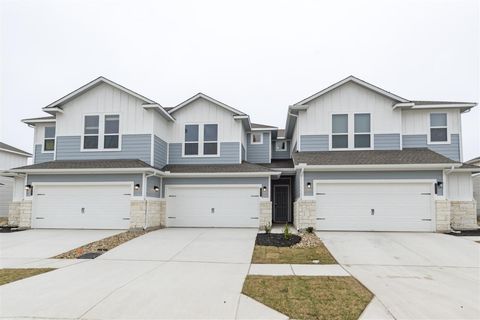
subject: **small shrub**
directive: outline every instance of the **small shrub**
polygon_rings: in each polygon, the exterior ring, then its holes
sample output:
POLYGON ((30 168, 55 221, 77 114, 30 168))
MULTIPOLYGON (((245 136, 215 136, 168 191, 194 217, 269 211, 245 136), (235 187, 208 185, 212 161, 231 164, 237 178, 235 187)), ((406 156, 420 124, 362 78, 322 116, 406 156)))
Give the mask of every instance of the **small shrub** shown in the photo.
POLYGON ((284 237, 287 241, 288 240, 291 238, 291 234, 289 230, 288 224, 285 224, 284 231, 284 237))
POLYGON ((272 227, 271 222, 270 224, 269 222, 264 225, 264 230, 266 234, 270 234, 272 229, 272 227))
POLYGON ((306 230, 307 233, 313 233, 314 229, 313 227, 307 227, 306 230))

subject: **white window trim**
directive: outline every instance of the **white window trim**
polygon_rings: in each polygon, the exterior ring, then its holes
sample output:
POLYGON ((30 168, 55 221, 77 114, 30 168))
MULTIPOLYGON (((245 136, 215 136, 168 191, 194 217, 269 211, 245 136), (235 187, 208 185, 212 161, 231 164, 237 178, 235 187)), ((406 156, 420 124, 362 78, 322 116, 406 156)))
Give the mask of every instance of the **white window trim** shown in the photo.
POLYGON ((46 128, 49 127, 53 127, 51 126, 46 126, 44 127, 43 128, 43 138, 42 149, 42 153, 55 153, 56 147, 56 126, 53 126, 54 129, 55 127, 55 134, 53 138, 46 138, 45 133, 46 128), (46 139, 50 140, 54 140, 54 149, 52 150, 45 150, 45 140, 48 140, 46 139))
POLYGON ((449 124, 449 117, 448 112, 444 112, 434 111, 436 112, 432 112, 428 113, 427 121, 428 133, 427 132, 428 138, 428 144, 450 144, 451 142, 449 124), (447 132, 447 140, 445 141, 431 141, 431 129, 434 128, 446 128, 447 132), (446 126, 431 126, 431 115, 433 114, 445 114, 446 116, 446 126))
POLYGON ((196 141, 185 142, 185 136, 183 136, 182 149, 182 157, 189 158, 201 158, 199 157, 205 158, 210 157, 212 158, 220 156, 220 141, 219 137, 220 133, 220 126, 218 123, 210 122, 204 123, 183 123, 183 130, 188 125, 198 125, 198 140, 196 143, 198 143, 198 155, 185 155, 185 143, 194 143, 196 141), (204 141, 204 126, 211 124, 217 125, 217 154, 212 154, 204 155, 204 143, 215 143, 215 141, 204 141))
MULTIPOLYGON (((122 122, 121 117, 119 113, 87 113, 82 115, 82 123, 81 146, 81 152, 96 152, 121 151, 122 139, 122 122), (119 135, 118 144, 118 148, 110 148, 104 149, 104 139, 105 133, 104 135, 105 125, 105 117, 111 115, 119 115, 119 130, 118 137, 119 135), (98 149, 84 149, 85 125, 85 116, 99 116, 99 121, 98 144, 98 149)), ((91 136, 96 134, 86 134, 86 136, 91 136)), ((106 134, 109 135, 115 135, 113 134, 106 134)))
POLYGON ((373 148, 373 140, 372 125, 373 121, 372 120, 372 113, 370 112, 354 112, 353 115, 352 132, 353 130, 352 150, 372 150, 373 148), (360 132, 356 133, 355 130, 355 115, 357 115, 358 114, 369 114, 370 118, 370 131, 368 132, 360 132), (370 147, 362 148, 356 148, 355 145, 355 135, 357 134, 361 135, 364 134, 369 134, 370 136, 370 147))
POLYGON ((280 152, 284 152, 288 150, 287 143, 288 143, 287 140, 276 140, 275 143, 275 151, 280 152), (285 148, 279 148, 278 145, 280 143, 284 143, 285 148))
MULTIPOLYGON (((374 141, 373 114, 369 111, 357 111, 359 112, 347 113, 330 113, 329 151, 340 151, 363 150, 374 150, 374 144, 373 146, 374 141), (354 123, 356 114, 370 114, 370 133, 369 131, 370 137, 370 147, 366 148, 355 148, 355 130, 354 123), (347 115, 348 123, 347 127, 349 131, 346 133, 333 133, 333 115, 347 115), (348 138, 348 148, 333 148, 333 135, 344 135, 347 134, 348 138)), ((360 134, 368 134, 366 132, 364 133, 357 133, 360 134)))
POLYGON ((350 150, 351 137, 350 130, 350 118, 348 113, 331 113, 330 116, 330 125, 329 146, 329 150, 339 151, 346 150, 350 150), (333 133, 333 116, 335 115, 347 115, 347 132, 345 133, 333 133), (347 144, 347 148, 334 148, 333 145, 333 136, 337 136, 335 135, 347 135, 347 140, 348 138, 347 144))
POLYGON ((250 144, 253 145, 259 145, 263 144, 263 132, 251 132, 250 135, 250 144), (260 141, 258 142, 254 142, 253 139, 254 134, 259 134, 260 136, 260 141))

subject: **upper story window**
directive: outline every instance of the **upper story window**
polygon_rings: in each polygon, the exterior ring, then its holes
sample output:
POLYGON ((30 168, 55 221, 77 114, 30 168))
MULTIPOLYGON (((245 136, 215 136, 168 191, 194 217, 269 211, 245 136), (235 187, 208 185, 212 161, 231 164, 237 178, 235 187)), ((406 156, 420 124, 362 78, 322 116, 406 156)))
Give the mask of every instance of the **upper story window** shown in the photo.
POLYGON ((251 144, 263 144, 263 133, 259 132, 252 132, 251 135, 251 144))
POLYGON ((84 120, 83 149, 86 150, 108 150, 119 149, 119 139, 120 119, 119 115, 111 114, 113 115, 85 115, 84 120))
POLYGON ((275 150, 278 151, 287 151, 287 141, 283 140, 278 140, 277 142, 276 140, 275 146, 275 150))
POLYGON ((218 155, 218 124, 186 124, 185 127, 184 156, 188 156, 214 156, 218 155))
POLYGON ((371 144, 371 131, 370 118, 370 114, 366 113, 362 114, 354 114, 354 148, 370 148, 371 144))
POLYGON ((44 139, 43 150, 48 152, 49 151, 54 151, 55 149, 55 127, 45 127, 44 130, 44 139))
POLYGON ((332 149, 337 149, 337 148, 341 149, 348 148, 348 114, 333 114, 332 117, 332 149))
POLYGON ((430 116, 430 142, 448 142, 448 136, 447 117, 447 113, 431 113, 430 116))

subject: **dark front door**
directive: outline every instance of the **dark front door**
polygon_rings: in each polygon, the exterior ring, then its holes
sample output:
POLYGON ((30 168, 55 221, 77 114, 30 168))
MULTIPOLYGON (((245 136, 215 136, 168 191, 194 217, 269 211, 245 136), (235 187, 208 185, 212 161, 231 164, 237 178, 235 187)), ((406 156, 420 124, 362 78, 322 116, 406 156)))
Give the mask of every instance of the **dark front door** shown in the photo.
POLYGON ((274 188, 274 218, 274 222, 280 222, 284 223, 288 222, 289 210, 289 194, 290 190, 288 185, 275 185, 274 188))

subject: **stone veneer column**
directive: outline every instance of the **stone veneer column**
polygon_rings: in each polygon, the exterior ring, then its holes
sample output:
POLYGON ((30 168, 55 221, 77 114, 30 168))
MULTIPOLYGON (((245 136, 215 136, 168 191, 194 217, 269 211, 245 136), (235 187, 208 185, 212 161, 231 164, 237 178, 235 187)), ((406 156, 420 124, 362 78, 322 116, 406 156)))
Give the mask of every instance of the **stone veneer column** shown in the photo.
POLYGON ((14 226, 18 226, 20 221, 20 213, 21 201, 15 201, 9 204, 8 223, 8 224, 14 226))
POLYGON ((451 225, 453 229, 458 230, 465 230, 478 229, 477 219, 476 212, 476 204, 475 200, 471 201, 450 201, 450 207, 451 225))
POLYGON ((32 210, 32 200, 23 200, 21 201, 17 201, 13 202, 9 205, 8 224, 10 225, 17 226, 21 228, 31 228, 32 210))
POLYGON ((266 224, 272 224, 272 202, 270 201, 261 201, 260 204, 259 223, 259 229, 263 229, 266 224))
POLYGON ((316 200, 298 200, 294 202, 294 227, 298 230, 302 230, 308 227, 312 227, 316 229, 316 200))
POLYGON ((439 232, 447 232, 451 231, 450 224, 450 202, 447 200, 437 200, 435 201, 436 211, 436 231, 439 232))
POLYGON ((166 201, 163 199, 151 199, 147 200, 132 200, 130 208, 130 229, 142 229, 145 227, 149 229, 161 227, 165 227, 166 223, 166 201))
POLYGON ((146 204, 144 200, 131 200, 130 211, 130 229, 143 229, 145 222, 145 204, 146 204))

